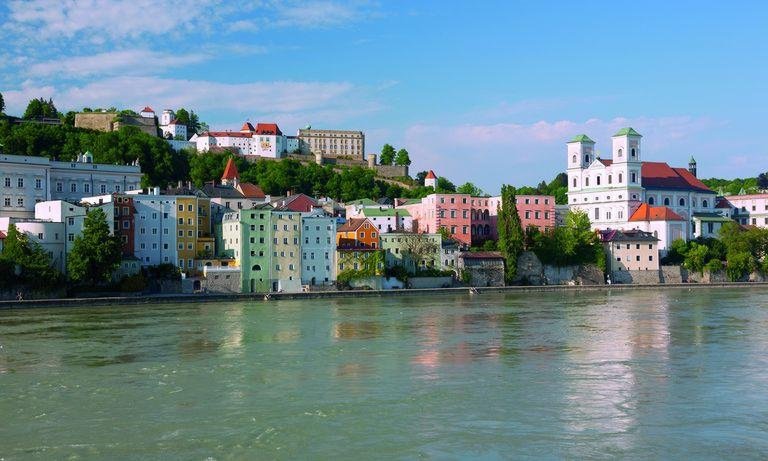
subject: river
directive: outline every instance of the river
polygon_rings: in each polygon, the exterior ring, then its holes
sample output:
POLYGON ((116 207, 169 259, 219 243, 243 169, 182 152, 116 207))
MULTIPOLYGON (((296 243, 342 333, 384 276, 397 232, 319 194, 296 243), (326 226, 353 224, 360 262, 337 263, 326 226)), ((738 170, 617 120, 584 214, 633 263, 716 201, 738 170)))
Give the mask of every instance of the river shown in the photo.
POLYGON ((768 290, 716 288, 427 296, 42 309, 0 311, 0 460, 29 459, 523 459, 591 458, 658 459, 765 459, 768 455, 768 290))

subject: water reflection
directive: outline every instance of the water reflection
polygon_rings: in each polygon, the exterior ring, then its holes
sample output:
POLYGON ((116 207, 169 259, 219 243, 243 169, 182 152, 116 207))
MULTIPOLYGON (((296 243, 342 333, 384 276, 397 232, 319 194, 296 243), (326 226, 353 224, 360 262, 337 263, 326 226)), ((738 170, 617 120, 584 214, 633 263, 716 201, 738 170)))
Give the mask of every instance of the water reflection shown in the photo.
POLYGON ((607 298, 605 303, 573 306, 572 311, 578 310, 579 314, 573 314, 578 324, 571 328, 573 342, 582 346, 567 352, 570 363, 565 380, 565 409, 563 418, 567 431, 577 434, 595 432, 611 435, 605 439, 607 445, 624 450, 628 449, 636 442, 638 413, 642 413, 643 402, 663 394, 667 379, 669 336, 669 297, 663 293, 641 293, 616 299, 607 298))

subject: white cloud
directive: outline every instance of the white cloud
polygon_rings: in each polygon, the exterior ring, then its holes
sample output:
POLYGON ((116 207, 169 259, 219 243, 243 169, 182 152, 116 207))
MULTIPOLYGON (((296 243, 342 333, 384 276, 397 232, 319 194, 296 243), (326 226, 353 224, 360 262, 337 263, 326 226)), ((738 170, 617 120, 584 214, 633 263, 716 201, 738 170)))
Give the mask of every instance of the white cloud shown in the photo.
POLYGON ((484 125, 472 124, 448 126, 422 124, 410 126, 405 132, 405 145, 414 161, 413 170, 434 169, 438 175, 444 175, 459 183, 471 180, 487 191, 497 191, 501 183, 534 184, 542 179, 549 180, 565 168, 565 143, 575 135, 585 133, 596 141, 596 150, 605 157, 610 157, 611 135, 621 127, 632 126, 643 135, 645 160, 686 162, 692 148, 701 146, 696 135, 720 124, 710 119, 683 116, 653 118, 649 117, 629 118, 618 117, 609 120, 591 119, 584 121, 562 120, 537 122, 528 124, 502 123, 484 125), (681 158, 669 158, 669 152, 673 152, 681 158))
POLYGON ((122 74, 145 74, 149 72, 158 72, 170 68, 182 66, 203 61, 209 57, 202 53, 180 55, 136 49, 132 50, 112 51, 93 55, 70 57, 37 63, 28 67, 27 74, 36 77, 45 77, 55 75, 70 78, 99 75, 122 74))
POLYGON ((315 27, 326 27, 346 24, 364 18, 368 13, 364 7, 368 5, 366 5, 349 2, 344 3, 332 1, 312 1, 300 3, 284 4, 277 8, 278 19, 275 25, 282 26, 315 27))
POLYGON ((19 89, 3 92, 9 113, 22 113, 29 100, 41 96, 52 97, 60 110, 78 109, 85 106, 100 107, 140 108, 147 104, 162 107, 188 107, 198 112, 215 111, 222 113, 263 113, 282 114, 332 111, 338 107, 348 107, 355 94, 354 85, 344 82, 257 82, 237 84, 212 82, 208 81, 134 76, 126 76, 104 79, 80 86, 57 88, 53 86, 38 86, 29 80, 19 89))
POLYGON ((159 2, 151 0, 64 0, 58 1, 34 0, 32 1, 12 1, 8 3, 10 12, 7 27, 16 32, 33 32, 36 39, 61 38, 109 37, 113 39, 124 38, 135 38, 145 35, 157 35, 171 32, 194 25, 203 26, 205 17, 211 14, 216 2, 201 0, 175 0, 159 2))

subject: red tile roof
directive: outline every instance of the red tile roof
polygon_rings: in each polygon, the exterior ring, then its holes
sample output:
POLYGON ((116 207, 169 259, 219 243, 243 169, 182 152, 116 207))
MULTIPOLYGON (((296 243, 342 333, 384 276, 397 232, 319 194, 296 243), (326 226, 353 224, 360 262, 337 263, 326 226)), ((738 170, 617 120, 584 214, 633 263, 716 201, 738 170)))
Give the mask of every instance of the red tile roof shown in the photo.
POLYGON ((266 196, 262 189, 258 186, 251 183, 240 183, 238 188, 245 198, 265 198, 266 196))
POLYGON ((222 137, 249 138, 253 137, 253 133, 247 133, 227 131, 212 131, 201 134, 203 135, 201 136, 222 137))
POLYGON ((732 208, 732 205, 727 198, 721 198, 717 203, 715 207, 715 208, 722 209, 728 209, 732 208))
POLYGON ((256 134, 263 135, 283 135, 276 123, 258 123, 255 130, 256 134))
POLYGON ((685 168, 672 168, 667 163, 661 162, 642 162, 642 185, 647 189, 671 189, 694 190, 708 192, 712 192, 708 187, 694 176, 685 168))
POLYGON ((239 173, 235 164, 232 158, 229 158, 226 165, 221 180, 226 180, 239 179, 239 173))
POLYGON ((147 106, 145 106, 145 108, 140 111, 143 112, 153 112, 154 114, 154 110, 151 107, 147 106))
POLYGON ((6 238, 6 234, 1 231, 0 232, 0 239, 4 239, 6 238))
POLYGON ((254 127, 253 126, 250 122, 245 122, 243 126, 241 128, 241 132, 251 132, 255 131, 254 127))
MULTIPOLYGON (((355 231, 361 227, 369 219, 363 218, 349 218, 346 222, 337 229, 337 232, 346 232, 355 231)), ((369 222, 372 226, 374 225, 369 222)))
POLYGON ((600 161, 603 165, 608 166, 609 166, 613 163, 612 159, 599 159, 598 157, 598 161, 600 161))
POLYGON ((629 221, 684 221, 686 220, 666 206, 653 206, 643 203, 632 215, 629 219, 629 221))
POLYGON ((429 171, 425 177, 425 179, 437 179, 437 178, 435 174, 432 170, 429 170, 429 171))

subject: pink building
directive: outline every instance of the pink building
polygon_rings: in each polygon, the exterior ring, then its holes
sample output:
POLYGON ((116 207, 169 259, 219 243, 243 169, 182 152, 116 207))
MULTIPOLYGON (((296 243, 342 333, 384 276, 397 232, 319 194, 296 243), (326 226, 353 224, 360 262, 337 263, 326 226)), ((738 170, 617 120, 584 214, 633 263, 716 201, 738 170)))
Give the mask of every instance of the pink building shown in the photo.
POLYGON ((516 198, 516 204, 523 229, 525 229, 531 226, 536 227, 543 232, 555 228, 555 196, 531 195, 518 195, 516 198))
MULTIPOLYGON (((466 245, 477 244, 489 239, 497 239, 497 211, 500 204, 500 197, 475 197, 465 194, 432 194, 422 199, 410 200, 398 206, 407 210, 413 218, 413 231, 428 233, 438 232, 440 227, 445 227, 454 239, 466 245)), ((542 230, 554 228, 555 217, 554 210, 555 201, 553 196, 518 196, 517 200, 518 212, 523 228, 532 225, 542 230)))

